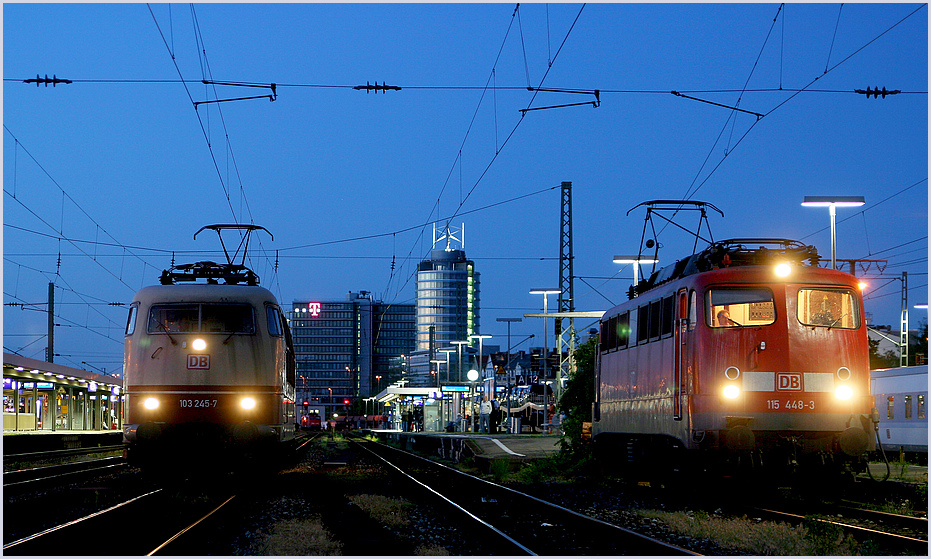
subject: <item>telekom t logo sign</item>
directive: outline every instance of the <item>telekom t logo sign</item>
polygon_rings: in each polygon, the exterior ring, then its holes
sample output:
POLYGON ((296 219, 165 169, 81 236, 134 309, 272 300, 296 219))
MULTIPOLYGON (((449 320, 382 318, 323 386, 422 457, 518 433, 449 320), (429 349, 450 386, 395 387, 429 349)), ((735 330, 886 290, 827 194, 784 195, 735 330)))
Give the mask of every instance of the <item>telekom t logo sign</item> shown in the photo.
POLYGON ((308 310, 312 317, 318 317, 321 311, 321 303, 317 302, 308 303, 308 310))

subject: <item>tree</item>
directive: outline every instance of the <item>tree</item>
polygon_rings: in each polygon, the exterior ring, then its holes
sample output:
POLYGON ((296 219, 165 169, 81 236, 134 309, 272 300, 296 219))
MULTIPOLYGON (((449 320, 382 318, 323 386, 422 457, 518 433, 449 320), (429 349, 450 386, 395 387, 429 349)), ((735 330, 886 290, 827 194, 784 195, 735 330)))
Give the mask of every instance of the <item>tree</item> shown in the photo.
POLYGON ((877 353, 880 340, 868 339, 869 348, 870 370, 898 367, 899 365, 899 357, 894 351, 887 351, 882 354, 877 353))
POLYGON ((560 441, 561 451, 568 457, 582 459, 590 453, 589 445, 582 445, 582 422, 592 422, 592 407, 594 400, 594 372, 597 343, 593 336, 587 343, 579 345, 575 350, 574 356, 576 368, 574 373, 570 377, 566 388, 559 400, 558 406, 566 415, 563 425, 563 435, 560 441))

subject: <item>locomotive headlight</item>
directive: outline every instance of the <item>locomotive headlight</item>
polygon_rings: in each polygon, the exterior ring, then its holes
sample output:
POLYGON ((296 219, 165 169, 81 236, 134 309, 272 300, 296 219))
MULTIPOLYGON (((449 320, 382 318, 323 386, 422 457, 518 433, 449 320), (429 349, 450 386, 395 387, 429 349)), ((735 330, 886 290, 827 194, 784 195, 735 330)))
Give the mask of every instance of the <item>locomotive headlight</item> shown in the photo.
POLYGON ((158 408, 159 402, 155 397, 149 397, 144 400, 143 404, 146 409, 151 410, 158 408))
POLYGON ((240 404, 242 408, 249 410, 253 409, 256 405, 256 401, 250 397, 246 397, 241 400, 240 404))
POLYGON ((735 399, 739 397, 740 393, 740 388, 736 385, 730 384, 724 387, 723 393, 726 398, 731 399, 735 399))
POLYGON ((202 339, 198 338, 199 339, 195 339, 192 343, 192 348, 197 351, 203 351, 207 346, 206 341, 202 339))
POLYGON ((779 264, 775 268, 775 274, 779 277, 786 277, 790 274, 792 269, 790 264, 784 262, 779 264))
POLYGON ((843 400, 849 400, 853 396, 853 392, 852 388, 848 385, 841 385, 836 388, 835 393, 836 398, 843 400))

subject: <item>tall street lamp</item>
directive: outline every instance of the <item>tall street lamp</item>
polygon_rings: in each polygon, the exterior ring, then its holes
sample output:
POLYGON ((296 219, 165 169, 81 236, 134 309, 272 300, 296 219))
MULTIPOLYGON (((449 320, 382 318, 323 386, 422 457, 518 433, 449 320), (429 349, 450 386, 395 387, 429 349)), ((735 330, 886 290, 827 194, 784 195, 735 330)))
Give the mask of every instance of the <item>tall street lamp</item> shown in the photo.
POLYGON ((490 335, 481 335, 478 334, 474 335, 470 335, 469 338, 472 339, 479 339, 479 346, 478 365, 477 369, 482 373, 482 377, 484 380, 484 370, 482 361, 483 355, 483 339, 487 339, 493 337, 490 335))
POLYGON ((470 369, 466 376, 470 382, 470 398, 469 404, 470 408, 469 421, 473 433, 475 429, 475 408, 474 404, 475 382, 479 377, 478 371, 474 369, 470 369))
MULTIPOLYGON (((478 369, 483 383, 483 386, 487 388, 485 381, 483 362, 483 339, 491 338, 491 335, 483 335, 478 334, 474 335, 470 335, 469 338, 472 339, 479 339, 478 369)), ((471 381, 471 369, 469 373, 471 381)), ((481 406, 481 403, 479 403, 479 410, 481 406)))
POLYGON ((863 196, 805 196, 801 206, 814 207, 829 207, 830 217, 831 245, 831 268, 836 270, 836 207, 858 207, 864 205, 865 201, 863 196))
POLYGON ((457 346, 458 354, 458 362, 457 375, 456 382, 460 383, 463 381, 462 376, 462 346, 471 344, 467 340, 465 341, 451 341, 450 343, 457 346))
POLYGON ((510 419, 511 408, 510 404, 512 387, 511 380, 511 375, 512 373, 510 365, 511 346, 510 337, 511 332, 510 330, 512 322, 522 322, 522 318, 497 318, 496 322, 503 322, 507 323, 508 338, 507 347, 507 361, 506 365, 507 377, 507 412, 508 424, 506 428, 509 433, 512 431, 511 418, 510 419))
MULTIPOLYGON (((544 316, 544 334, 543 340, 544 344, 543 365, 543 394, 544 398, 543 402, 543 424, 540 426, 545 434, 545 426, 548 422, 547 417, 548 411, 547 404, 548 398, 546 392, 547 386, 545 382, 548 375, 548 352, 547 329, 547 318, 544 316)), ((530 290, 529 294, 542 294, 544 298, 544 315, 548 314, 547 313, 547 303, 549 294, 559 294, 563 291, 559 289, 535 288, 530 290)))
POLYGON ((633 264, 634 286, 636 286, 639 282, 639 265, 644 264, 653 264, 658 263, 658 259, 644 258, 637 255, 615 255, 613 261, 616 264, 633 264))

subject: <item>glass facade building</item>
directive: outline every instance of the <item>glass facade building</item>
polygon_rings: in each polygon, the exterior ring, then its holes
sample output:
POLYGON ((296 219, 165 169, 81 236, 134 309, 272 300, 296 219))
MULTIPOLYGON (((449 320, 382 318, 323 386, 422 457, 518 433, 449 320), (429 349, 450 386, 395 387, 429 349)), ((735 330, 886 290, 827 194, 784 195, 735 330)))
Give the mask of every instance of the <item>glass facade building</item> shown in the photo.
POLYGON ((357 407, 360 400, 374 396, 387 385, 392 366, 396 366, 399 358, 410 354, 414 350, 415 308, 410 304, 388 304, 373 300, 365 291, 358 293, 350 292, 344 301, 293 301, 290 320, 297 364, 296 393, 297 415, 299 420, 331 417, 333 413, 343 414, 346 410, 345 400, 357 407))
POLYGON ((464 250, 432 250, 430 259, 420 263, 417 276, 417 350, 429 350, 432 341, 434 349, 450 346, 452 341, 467 340, 469 335, 477 333, 480 327, 479 318, 479 273, 475 271, 474 263, 466 259, 464 250))
POLYGON ((436 367, 431 367, 430 361, 442 357, 438 349, 454 347, 452 342, 468 340, 470 335, 478 333, 480 328, 480 275, 475 269, 474 262, 467 259, 463 250, 450 249, 447 243, 446 250, 431 250, 431 259, 422 261, 419 265, 417 275, 416 309, 417 314, 416 337, 416 350, 409 361, 407 373, 412 386, 437 386, 438 380, 430 372, 438 372, 436 367))

